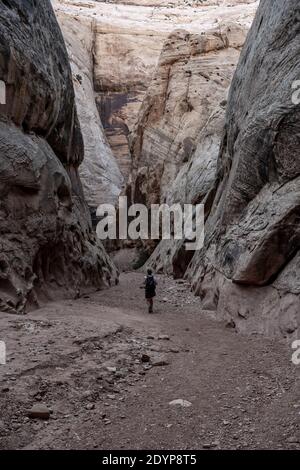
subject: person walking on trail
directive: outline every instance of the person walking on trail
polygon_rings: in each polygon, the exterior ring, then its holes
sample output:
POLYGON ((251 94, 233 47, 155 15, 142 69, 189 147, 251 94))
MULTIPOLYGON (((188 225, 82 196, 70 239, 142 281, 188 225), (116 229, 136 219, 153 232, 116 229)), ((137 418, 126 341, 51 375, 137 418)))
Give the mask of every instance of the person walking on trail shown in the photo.
POLYGON ((156 295, 156 289, 157 283, 154 277, 151 269, 147 269, 147 275, 145 278, 144 284, 145 290, 145 296, 147 301, 149 305, 149 313, 153 313, 153 300, 156 295))

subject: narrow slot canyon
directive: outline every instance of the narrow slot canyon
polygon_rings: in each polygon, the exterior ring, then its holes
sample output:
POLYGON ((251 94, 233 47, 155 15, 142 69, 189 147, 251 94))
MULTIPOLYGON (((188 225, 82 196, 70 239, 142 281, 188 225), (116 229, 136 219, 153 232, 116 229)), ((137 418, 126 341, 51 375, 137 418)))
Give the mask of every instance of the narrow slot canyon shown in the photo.
POLYGON ((244 0, 33 0, 0 0, 0 450, 261 450, 300 450, 300 296, 300 32, 300 7, 298 1, 244 0), (158 236, 132 237, 133 227, 141 234, 154 229, 153 211, 159 206, 174 209, 168 220, 171 237, 164 237, 163 227, 158 227, 158 236), (184 231, 177 235, 176 210, 183 212, 179 229, 187 223, 184 209, 192 208, 189 230, 197 229, 197 208, 201 207, 203 243, 198 247, 184 231), (114 212, 109 229, 117 235, 107 240, 99 234, 109 210, 114 212), (121 203, 125 199, 129 206, 124 228, 121 203), (134 226, 133 206, 141 218, 134 226), (119 235, 128 229, 128 237, 119 235))

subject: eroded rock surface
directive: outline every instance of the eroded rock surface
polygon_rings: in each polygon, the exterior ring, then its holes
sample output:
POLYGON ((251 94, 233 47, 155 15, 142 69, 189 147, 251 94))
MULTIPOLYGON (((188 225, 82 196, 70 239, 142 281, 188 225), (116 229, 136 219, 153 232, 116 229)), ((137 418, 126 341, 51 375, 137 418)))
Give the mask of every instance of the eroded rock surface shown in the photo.
MULTIPOLYGON (((222 124, 227 99, 215 93, 218 103, 214 109, 203 106, 207 120, 189 146, 185 147, 182 135, 178 140, 182 147, 176 145, 176 136, 185 132, 186 114, 177 112, 179 119, 172 130, 178 104, 184 102, 176 92, 176 87, 163 87, 163 77, 174 79, 177 49, 174 41, 175 57, 168 70, 165 66, 167 62, 161 61, 161 75, 155 77, 143 105, 138 128, 133 140, 134 168, 132 181, 127 194, 134 200, 148 204, 156 202, 204 202, 206 215, 206 240, 204 250, 195 253, 187 252, 182 241, 161 242, 153 253, 148 263, 157 270, 172 273, 177 277, 185 275, 191 282, 195 293, 201 297, 203 309, 211 311, 239 330, 266 333, 271 336, 296 334, 299 324, 299 144, 299 105, 292 101, 293 86, 300 74, 299 51, 299 5, 293 0, 286 3, 264 0, 261 4, 245 46, 231 88, 227 109, 225 131, 222 124), (174 106, 169 108, 174 94, 174 106), (272 14, 267 14, 272 6, 272 14)), ((202 121, 198 116, 188 127, 187 135, 193 136, 193 125, 202 121)), ((187 110, 193 113, 195 108, 190 98, 187 102, 187 110)), ((184 84, 184 74, 175 83, 184 84)), ((200 78, 197 86, 188 88, 200 91, 200 78)), ((202 85, 201 99, 207 99, 202 85)), ((187 54, 189 59, 183 66, 190 65, 192 58, 187 54)), ((215 84, 209 84, 211 90, 215 84)))
POLYGON ((83 143, 75 106, 71 73, 64 42, 49 0, 20 2, 13 0, 0 1, 0 79, 6 83, 6 104, 0 105, 0 196, 0 310, 22 313, 38 305, 38 301, 68 295, 91 288, 104 286, 115 279, 115 269, 101 245, 92 233, 89 214, 83 197, 78 168, 83 158, 83 143))
POLYGON ((264 331, 271 335, 280 334, 285 336, 294 333, 299 326, 300 288, 299 254, 300 240, 300 195, 299 190, 300 158, 300 106, 292 100, 294 82, 300 77, 300 42, 299 32, 300 10, 299 2, 295 0, 285 2, 265 0, 261 3, 243 51, 231 88, 227 110, 225 132, 219 158, 214 200, 206 226, 206 243, 204 249, 195 255, 187 273, 193 284, 194 291, 202 298, 202 307, 216 312, 218 316, 229 320, 242 330, 264 331))
MULTIPOLYGON (((130 184, 127 191, 134 202, 141 202, 146 204, 168 202, 180 202, 199 199, 199 191, 195 184, 187 184, 183 181, 204 128, 212 125, 213 113, 216 118, 216 106, 224 108, 224 99, 232 78, 239 56, 239 49, 244 43, 246 30, 235 25, 231 25, 199 35, 191 34, 186 31, 179 30, 170 35, 164 46, 156 72, 145 97, 135 131, 132 137, 132 149, 133 167, 130 184), (170 188, 177 176, 176 186, 170 188)), ((194 167, 189 177, 200 177, 194 167)), ((211 166, 216 165, 212 160, 211 166)))
MULTIPOLYGON (((109 2, 77 0, 52 0, 59 20, 62 15, 70 18, 70 29, 85 28, 86 22, 90 23, 94 38, 93 49, 93 58, 94 86, 97 104, 106 136, 126 182, 131 168, 131 158, 129 150, 129 136, 135 125, 140 107, 155 70, 165 39, 176 29, 183 29, 193 34, 217 28, 220 23, 232 21, 239 24, 243 27, 250 24, 254 14, 257 2, 251 1, 244 2, 238 0, 221 2, 209 0, 204 2, 189 2, 177 0, 168 2, 152 0, 115 1, 109 2)), ((67 42, 72 42, 67 23, 62 25, 67 42)), ((71 45, 71 49, 76 50, 76 46, 71 45)))
POLYGON ((71 64, 79 120, 84 141, 85 157, 80 168, 80 174, 83 184, 84 195, 90 208, 96 209, 100 204, 107 203, 115 204, 122 188, 123 178, 111 148, 106 137, 95 101, 94 82, 94 68, 93 70, 95 39, 95 22, 92 18, 84 17, 79 21, 58 9, 57 17, 64 36, 71 64))
MULTIPOLYGON (((132 139, 132 148, 133 164, 131 176, 125 192, 131 201, 148 205, 166 203, 170 205, 177 203, 201 203, 206 196, 215 178, 217 160, 224 124, 227 94, 234 71, 239 58, 240 50, 245 40, 247 28, 230 23, 221 25, 216 29, 196 35, 180 30, 171 34, 164 46, 157 69, 146 95, 132 139)), ((172 273, 178 276, 183 274, 191 258, 191 253, 185 253, 182 249, 183 241, 161 241, 148 262, 156 271, 172 273)), ((147 243, 147 250, 153 250, 155 243, 147 243)))

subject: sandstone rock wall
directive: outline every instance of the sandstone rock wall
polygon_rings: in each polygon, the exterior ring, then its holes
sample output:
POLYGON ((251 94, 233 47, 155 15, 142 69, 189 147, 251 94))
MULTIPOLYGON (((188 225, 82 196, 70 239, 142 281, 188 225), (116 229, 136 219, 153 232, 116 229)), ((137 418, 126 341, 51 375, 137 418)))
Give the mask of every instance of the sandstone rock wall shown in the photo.
MULTIPOLYGON (((221 22, 230 20, 243 26, 248 25, 253 17, 257 2, 251 1, 246 2, 235 0, 196 2, 173 1, 167 2, 151 0, 143 1, 122 1, 112 2, 77 0, 52 0, 59 19, 62 13, 68 16, 76 24, 75 29, 79 28, 81 23, 83 28, 86 20, 94 22, 95 38, 93 53, 94 88, 96 93, 96 101, 106 135, 126 183, 131 167, 131 159, 128 142, 128 138, 134 127, 142 101, 156 67, 164 41, 174 29, 183 29, 194 34, 211 29, 221 22)), ((67 24, 63 29, 68 42, 67 24)))
MULTIPOLYGON (((216 106, 221 106, 230 83, 239 57, 239 49, 245 41, 246 30, 235 25, 222 26, 216 30, 197 35, 180 30, 171 34, 165 43, 156 72, 146 94, 132 139, 131 149, 133 162, 130 184, 126 192, 131 195, 132 201, 146 204, 168 202, 186 202, 199 199, 198 188, 191 184, 187 184, 183 180, 200 139, 204 128, 211 122, 216 106), (195 194, 185 194, 194 190, 195 194), (176 184, 171 188, 176 178, 176 184)), ((197 177, 193 166, 191 177, 197 177)), ((211 167, 216 164, 212 160, 211 167)))
MULTIPOLYGON (((177 134, 184 131, 186 118, 182 120, 183 112, 178 113, 176 106, 183 101, 177 93, 179 83, 186 89, 183 76, 175 78, 177 45, 173 35, 175 53, 174 62, 169 49, 170 67, 163 57, 170 43, 166 44, 158 69, 161 73, 155 76, 144 101, 132 144, 134 159, 132 179, 127 192, 134 202, 204 202, 206 215, 206 238, 204 249, 195 253, 186 253, 183 242, 160 242, 147 264, 159 271, 167 271, 178 277, 185 275, 191 282, 193 290, 201 299, 201 307, 241 331, 264 333, 270 336, 296 337, 299 326, 299 242, 299 104, 292 101, 293 85, 299 78, 300 71, 299 52, 299 32, 300 10, 299 3, 293 0, 285 2, 262 0, 244 49, 230 91, 224 130, 223 123, 226 98, 214 93, 218 102, 217 107, 205 108, 206 122, 188 147, 187 157, 184 146, 173 149, 177 134), (177 113, 178 120, 174 132, 170 131, 177 113), (172 86, 164 86, 169 80, 174 81, 172 86)), ((192 113, 195 108, 188 99, 187 111, 192 113)), ((198 85, 198 91, 204 99, 205 94, 198 85)), ((187 136, 194 124, 187 126, 187 136)), ((184 144, 182 134, 177 141, 184 144)), ((193 122, 199 123, 202 119, 198 117, 193 122)), ((185 32, 177 32, 177 38, 185 32)))
POLYGON ((214 199, 206 225, 206 241, 204 249, 195 255, 186 274, 192 282, 195 293, 201 297, 203 308, 213 311, 220 318, 224 318, 237 326, 239 330, 265 332, 270 335, 289 336, 298 332, 300 317, 300 274, 299 267, 300 229, 300 179, 300 105, 292 101, 293 84, 300 76, 300 6, 297 0, 280 1, 262 0, 241 56, 231 88, 227 109, 225 129, 218 165, 217 177, 214 187, 214 199))
POLYGON ((0 0, 0 79, 6 83, 6 103, 0 106, 0 310, 22 313, 31 308, 38 306, 38 302, 59 296, 72 295, 77 291, 103 286, 114 280, 116 273, 101 244, 97 242, 92 232, 87 207, 83 198, 81 183, 78 174, 78 168, 83 158, 83 143, 75 106, 71 72, 63 39, 49 0, 19 2, 15 0, 0 0))
MULTIPOLYGON (((245 40, 247 29, 236 24, 222 24, 216 29, 196 35, 180 30, 171 34, 165 44, 160 58, 158 67, 143 103, 135 131, 132 136, 132 152, 133 162, 131 176, 125 192, 131 201, 148 205, 165 203, 200 203, 206 196, 215 178, 216 165, 223 128, 227 93, 239 56, 241 47, 245 40)), ((161 241, 148 262, 156 271, 162 271, 181 276, 189 263, 191 253, 184 253, 181 242, 171 241, 161 241)), ((147 249, 151 252, 157 243, 146 243, 147 249)))
POLYGON ((110 203, 115 204, 122 188, 123 178, 115 157, 105 135, 95 100, 94 81, 94 54, 96 30, 95 22, 92 18, 86 17, 78 19, 58 10, 57 16, 66 44, 71 64, 75 91, 77 109, 84 142, 85 157, 80 169, 80 174, 83 184, 84 194, 89 207, 94 209, 103 203, 110 203))
MULTIPOLYGON (((188 162, 183 164, 174 181, 167 192, 167 196, 166 201, 170 206, 175 203, 186 204, 194 204, 205 203, 206 212, 209 210, 213 183, 215 179, 220 143, 224 125, 226 101, 225 98, 213 111, 206 123, 201 130, 196 148, 188 162)), ((185 240, 172 240, 161 240, 154 250, 147 262, 147 266, 151 266, 156 272, 162 272, 170 274, 177 278, 183 277, 190 262, 195 252, 185 251, 185 240)))

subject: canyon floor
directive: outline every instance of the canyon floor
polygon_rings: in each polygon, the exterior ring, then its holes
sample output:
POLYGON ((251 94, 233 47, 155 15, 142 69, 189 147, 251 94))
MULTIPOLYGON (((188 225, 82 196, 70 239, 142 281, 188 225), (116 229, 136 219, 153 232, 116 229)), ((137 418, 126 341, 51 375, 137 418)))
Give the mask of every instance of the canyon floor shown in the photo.
POLYGON ((81 299, 52 303, 24 317, 1 314, 1 339, 7 342, 7 366, 0 366, 0 449, 246 449, 300 449, 300 367, 292 366, 290 346, 256 336, 244 337, 222 323, 218 323, 200 313, 198 300, 189 292, 188 284, 158 275, 159 286, 155 312, 152 316, 147 313, 141 285, 143 278, 142 273, 126 273, 121 276, 120 284, 107 291, 101 291, 81 299), (51 412, 49 420, 44 421, 28 418, 28 409, 37 404, 44 404, 51 412), (187 403, 171 405, 172 400, 184 399, 187 403))

